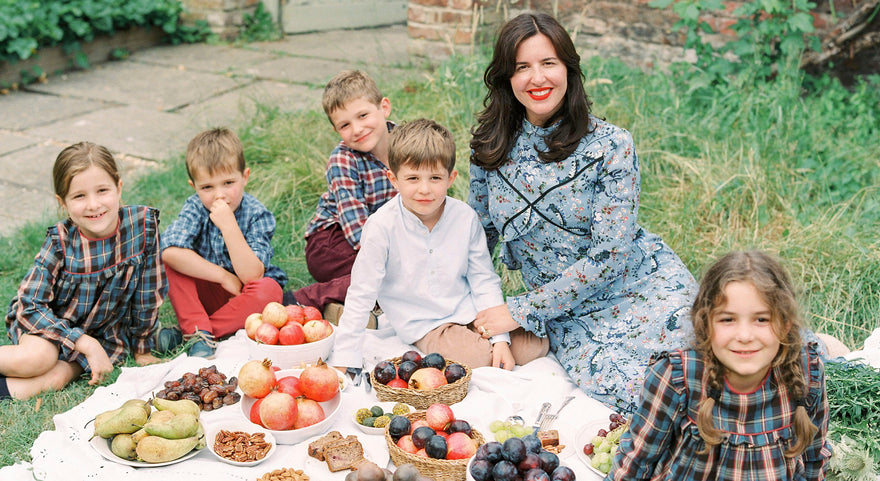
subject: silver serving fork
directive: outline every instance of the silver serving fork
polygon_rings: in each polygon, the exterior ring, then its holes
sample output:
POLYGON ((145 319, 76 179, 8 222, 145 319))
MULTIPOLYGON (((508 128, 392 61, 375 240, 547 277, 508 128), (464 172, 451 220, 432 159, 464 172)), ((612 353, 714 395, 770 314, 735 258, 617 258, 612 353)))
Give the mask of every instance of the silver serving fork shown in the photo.
POLYGON ((550 428, 552 424, 558 417, 560 413, 563 409, 570 401, 574 399, 574 396, 567 396, 564 400, 559 408, 555 414, 548 413, 543 416, 541 420, 539 430, 541 431, 545 431, 550 428))

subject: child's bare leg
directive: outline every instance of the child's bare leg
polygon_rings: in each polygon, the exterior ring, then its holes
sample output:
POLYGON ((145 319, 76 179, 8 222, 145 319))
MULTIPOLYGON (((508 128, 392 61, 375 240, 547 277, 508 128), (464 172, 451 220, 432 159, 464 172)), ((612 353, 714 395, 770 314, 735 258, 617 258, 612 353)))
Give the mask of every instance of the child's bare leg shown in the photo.
POLYGON ((11 396, 16 399, 28 399, 43 392, 53 390, 60 390, 84 372, 80 364, 56 360, 55 365, 47 372, 41 375, 27 378, 7 377, 7 386, 11 396))
POLYGON ((59 354, 59 348, 51 342, 36 335, 25 334, 20 337, 18 345, 10 345, 0 346, 0 374, 10 377, 21 378, 28 378, 43 375, 55 367, 59 354))

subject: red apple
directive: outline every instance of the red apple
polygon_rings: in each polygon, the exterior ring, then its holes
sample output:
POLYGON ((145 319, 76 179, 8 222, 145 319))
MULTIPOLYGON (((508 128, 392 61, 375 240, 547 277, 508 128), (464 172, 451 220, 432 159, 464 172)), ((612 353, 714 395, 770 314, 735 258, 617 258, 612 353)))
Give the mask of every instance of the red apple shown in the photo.
POLYGON ((277 302, 269 302, 264 308, 262 314, 263 321, 272 325, 279 329, 287 323, 288 315, 286 308, 281 304, 277 302))
POLYGON ((307 319, 302 307, 298 305, 288 305, 284 307, 287 311, 288 317, 288 323, 294 321, 301 325, 305 323, 309 319, 307 319))
POLYGON ((303 306, 303 310, 307 320, 319 320, 323 318, 323 316, 320 310, 313 306, 303 306))
POLYGON ((409 386, 417 390, 430 390, 447 384, 446 378, 442 371, 436 368, 429 367, 416 370, 411 376, 409 382, 409 386))
POLYGON ((411 454, 415 454, 418 450, 414 444, 412 440, 412 435, 405 435, 398 440, 397 445, 400 449, 406 452, 411 454))
POLYGON ((447 455, 446 459, 468 459, 476 453, 476 443, 466 434, 462 432, 457 432, 449 435, 447 439, 447 455))
POLYGON ((404 389, 409 388, 409 385, 404 381, 398 377, 395 377, 395 378, 387 383, 388 388, 389 387, 400 388, 404 389))
POLYGON ((302 328, 304 332, 305 340, 308 343, 317 341, 325 338, 329 336, 332 330, 327 327, 329 323, 322 322, 322 320, 310 320, 305 323, 302 328))
POLYGON ((297 345, 305 342, 305 335, 301 325, 295 321, 291 321, 279 330, 279 342, 283 345, 297 345))
POLYGON ((414 421, 411 425, 411 432, 415 431, 418 427, 429 427, 427 421, 423 419, 418 419, 420 420, 414 421))
POLYGON ((267 322, 263 322, 257 329, 255 335, 255 341, 265 344, 274 345, 278 343, 279 330, 273 325, 267 322))
POLYGON ((414 454, 417 456, 428 458, 429 457, 427 454, 425 449, 423 448, 424 449, 420 449, 414 454))
POLYGON ((253 313, 248 315, 245 321, 244 325, 247 336, 251 339, 255 339, 256 331, 259 326, 263 324, 262 315, 261 313, 253 313))
POLYGON ((296 376, 287 376, 282 378, 277 381, 276 390, 280 392, 284 392, 291 395, 295 398, 303 395, 299 388, 299 378, 296 376))
POLYGON ((267 429, 276 430, 287 430, 293 428, 295 422, 298 418, 298 404, 293 396, 286 393, 276 391, 269 394, 263 399, 259 409, 260 418, 263 424, 267 429))
POLYGON ((298 415, 293 428, 298 429, 312 425, 322 421, 325 419, 325 414, 320 404, 315 401, 302 396, 296 398, 296 402, 298 407, 298 415))
POLYGON ((441 403, 436 403, 429 406, 426 411, 426 419, 428 426, 437 431, 445 431, 447 425, 455 419, 454 415, 451 409, 448 405, 441 403))

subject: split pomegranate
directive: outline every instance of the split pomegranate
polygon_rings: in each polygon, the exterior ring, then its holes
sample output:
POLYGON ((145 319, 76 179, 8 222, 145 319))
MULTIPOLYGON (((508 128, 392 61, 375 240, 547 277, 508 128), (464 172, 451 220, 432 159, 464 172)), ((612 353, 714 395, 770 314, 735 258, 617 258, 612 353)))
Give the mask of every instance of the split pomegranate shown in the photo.
POLYGON ((295 399, 296 401, 298 412, 294 424, 294 428, 298 429, 316 424, 324 420, 325 418, 325 414, 321 405, 317 402, 302 396, 295 399))
POLYGON ((328 401, 337 395, 339 388, 339 379, 336 373, 337 371, 326 364, 319 358, 318 363, 314 366, 310 366, 304 369, 300 375, 299 390, 308 398, 319 402, 328 401))
POLYGON ((272 368, 271 360, 267 358, 262 361, 254 360, 249 361, 243 365, 239 372, 238 379, 238 385, 244 394, 256 398, 262 398, 268 395, 277 382, 275 374, 272 368))
POLYGON ((294 398, 289 394, 275 391, 270 393, 263 399, 259 409, 260 419, 265 427, 272 430, 287 430, 293 428, 298 416, 298 404, 294 398))

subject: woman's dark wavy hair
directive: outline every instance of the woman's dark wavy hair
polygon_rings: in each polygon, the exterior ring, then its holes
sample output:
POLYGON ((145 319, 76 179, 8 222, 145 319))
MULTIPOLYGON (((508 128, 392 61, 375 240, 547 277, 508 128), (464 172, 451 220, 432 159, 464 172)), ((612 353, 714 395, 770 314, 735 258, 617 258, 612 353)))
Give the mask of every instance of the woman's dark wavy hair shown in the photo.
POLYGON ((470 131, 473 137, 470 143, 472 163, 488 170, 495 170, 506 160, 520 132, 525 109, 513 94, 510 81, 515 69, 517 49, 524 40, 538 34, 543 34, 550 40, 556 51, 557 56, 567 69, 567 88, 561 108, 548 120, 547 126, 561 119, 560 126, 545 138, 548 150, 538 154, 543 162, 561 161, 571 155, 583 137, 592 131, 589 115, 591 105, 583 86, 584 75, 580 67, 580 58, 568 33, 552 16, 542 13, 524 13, 508 21, 501 29, 496 42, 492 59, 484 74, 484 82, 489 90, 483 101, 484 110, 477 115, 477 125, 470 131))

